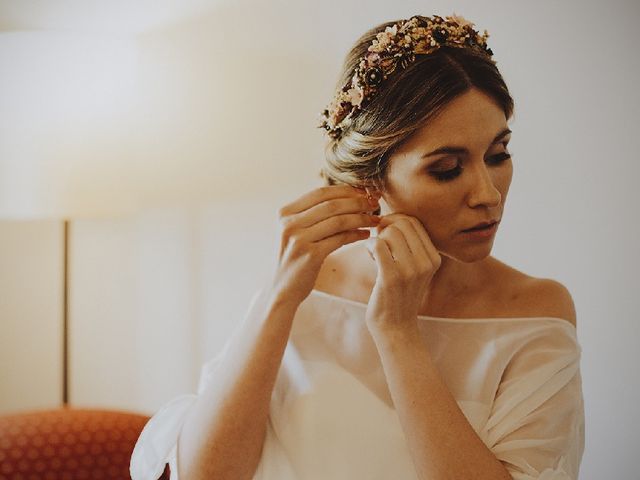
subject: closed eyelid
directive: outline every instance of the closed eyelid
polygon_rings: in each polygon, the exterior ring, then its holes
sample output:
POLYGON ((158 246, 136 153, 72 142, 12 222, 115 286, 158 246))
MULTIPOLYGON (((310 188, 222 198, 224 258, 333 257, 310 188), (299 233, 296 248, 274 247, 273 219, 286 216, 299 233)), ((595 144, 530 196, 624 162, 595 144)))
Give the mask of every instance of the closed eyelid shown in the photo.
POLYGON ((444 166, 448 166, 448 164, 454 162, 452 163, 457 164, 457 157, 455 156, 450 155, 443 157, 433 162, 429 165, 429 168, 436 168, 444 166))
MULTIPOLYGON (((439 167, 447 164, 452 161, 456 161, 459 156, 465 157, 465 154, 458 154, 456 155, 448 154, 436 160, 429 164, 429 168, 439 167)), ((501 151, 485 155, 485 158, 489 158, 493 156, 509 152, 501 151)), ((507 147, 508 141, 504 141, 499 144, 502 145, 505 150, 507 147)))
MULTIPOLYGON (((459 146, 443 146, 429 153, 426 153, 421 156, 421 159, 427 159, 430 157, 438 155, 461 155, 465 156, 470 154, 467 148, 459 146)), ((504 145, 510 141, 513 132, 509 128, 505 129, 497 135, 489 146, 489 149, 497 145, 504 145)), ((436 160, 435 164, 441 160, 436 160)))

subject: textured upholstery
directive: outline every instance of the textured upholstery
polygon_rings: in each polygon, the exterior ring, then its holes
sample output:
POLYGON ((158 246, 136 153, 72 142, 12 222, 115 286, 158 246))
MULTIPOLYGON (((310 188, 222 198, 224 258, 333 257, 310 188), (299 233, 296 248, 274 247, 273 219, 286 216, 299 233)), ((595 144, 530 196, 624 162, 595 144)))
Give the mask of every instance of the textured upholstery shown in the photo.
MULTIPOLYGON (((119 480, 130 479, 129 468, 130 457, 138 437, 149 417, 144 415, 123 411, 87 409, 63 407, 58 409, 22 412, 0 416, 0 480, 119 480)), ((168 464, 160 479, 169 480, 168 464)))

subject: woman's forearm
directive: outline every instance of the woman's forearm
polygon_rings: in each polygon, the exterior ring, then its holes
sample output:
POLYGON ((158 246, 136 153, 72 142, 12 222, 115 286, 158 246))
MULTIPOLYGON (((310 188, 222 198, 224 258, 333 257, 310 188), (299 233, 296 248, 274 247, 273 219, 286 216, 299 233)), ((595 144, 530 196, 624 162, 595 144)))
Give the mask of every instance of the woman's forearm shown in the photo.
POLYGON ((444 381, 416 327, 392 331, 372 330, 381 359, 394 404, 419 478, 433 480, 447 479, 484 480, 511 480, 511 475, 475 431, 460 408, 455 398, 444 381))
POLYGON ((297 306, 286 301, 271 291, 263 291, 246 318, 243 327, 232 339, 226 355, 217 368, 215 381, 211 382, 198 398, 189 412, 179 436, 177 448, 177 461, 179 478, 193 480, 216 479, 251 480, 259 462, 265 437, 271 396, 287 342, 297 306))

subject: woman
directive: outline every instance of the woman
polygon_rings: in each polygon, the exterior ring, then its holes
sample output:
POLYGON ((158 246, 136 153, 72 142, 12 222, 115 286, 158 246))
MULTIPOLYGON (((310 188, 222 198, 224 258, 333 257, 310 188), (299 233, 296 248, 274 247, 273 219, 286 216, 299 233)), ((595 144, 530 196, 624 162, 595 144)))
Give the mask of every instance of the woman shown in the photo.
POLYGON ((278 266, 271 282, 254 295, 244 323, 220 354, 204 366, 197 395, 184 395, 167 404, 147 424, 132 455, 131 469, 133 480, 157 478, 169 461, 173 478, 290 479, 577 479, 584 446, 584 413, 574 306, 567 288, 554 280, 533 278, 489 256, 492 242, 503 213, 513 169, 508 147, 513 101, 485 43, 489 34, 479 35, 464 17, 418 17, 383 24, 362 35, 347 57, 336 96, 323 113, 322 126, 328 135, 327 164, 322 173, 327 185, 308 192, 280 209, 282 232, 278 266), (374 226, 378 236, 366 239, 374 226))

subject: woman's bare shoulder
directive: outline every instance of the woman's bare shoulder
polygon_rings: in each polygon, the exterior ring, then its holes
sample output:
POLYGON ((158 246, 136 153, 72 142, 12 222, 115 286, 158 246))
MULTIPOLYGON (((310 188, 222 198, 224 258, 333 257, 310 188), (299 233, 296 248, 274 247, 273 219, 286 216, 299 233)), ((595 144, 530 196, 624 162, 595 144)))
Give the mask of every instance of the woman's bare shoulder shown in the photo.
POLYGON ((362 241, 343 246, 327 256, 320 269, 314 288, 327 293, 363 303, 367 303, 371 291, 370 278, 375 278, 375 264, 369 260, 368 253, 362 241))
POLYGON ((568 289, 559 281, 549 278, 533 277, 491 256, 489 263, 497 281, 491 283, 498 287, 502 285, 508 286, 507 290, 509 298, 503 300, 505 304, 518 311, 520 316, 543 317, 552 317, 564 319, 576 327, 576 314, 574 302, 568 289))
MULTIPOLYGON (((486 278, 481 289, 463 302, 472 310, 448 307, 438 311, 439 316, 466 317, 553 317, 567 320, 575 326, 576 322, 575 306, 568 290, 562 283, 552 279, 531 276, 493 257, 488 257, 486 261, 486 278)), ((372 281, 376 276, 375 263, 371 261, 363 242, 345 245, 327 256, 319 272, 314 288, 327 293, 367 304, 373 286, 372 281)))

